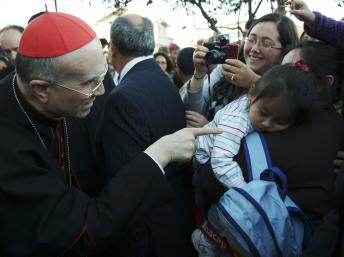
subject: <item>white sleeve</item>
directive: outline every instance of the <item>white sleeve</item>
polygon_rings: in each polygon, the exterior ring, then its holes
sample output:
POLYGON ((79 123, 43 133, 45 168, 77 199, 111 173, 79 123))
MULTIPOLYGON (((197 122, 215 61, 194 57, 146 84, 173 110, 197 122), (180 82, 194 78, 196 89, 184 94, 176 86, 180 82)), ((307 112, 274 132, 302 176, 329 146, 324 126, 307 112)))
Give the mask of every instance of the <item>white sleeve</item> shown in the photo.
POLYGON ((240 148, 241 140, 248 134, 251 129, 248 113, 248 108, 246 99, 240 98, 232 102, 222 109, 223 111, 222 119, 218 122, 217 126, 223 130, 223 133, 215 136, 213 144, 213 149, 211 153, 211 164, 215 175, 219 181, 229 188, 234 187, 241 187, 246 184, 241 170, 238 164, 233 159, 237 154, 240 148))
MULTIPOLYGON (((213 149, 214 141, 215 136, 213 134, 209 134, 209 135, 198 136, 196 139, 196 144, 197 148, 196 150, 195 159, 201 164, 203 164, 207 162, 211 156, 211 153, 213 149)), ((213 120, 204 126, 205 127, 209 127, 213 128, 218 127, 218 123, 221 119, 223 111, 221 110, 216 113, 216 114, 213 120)))

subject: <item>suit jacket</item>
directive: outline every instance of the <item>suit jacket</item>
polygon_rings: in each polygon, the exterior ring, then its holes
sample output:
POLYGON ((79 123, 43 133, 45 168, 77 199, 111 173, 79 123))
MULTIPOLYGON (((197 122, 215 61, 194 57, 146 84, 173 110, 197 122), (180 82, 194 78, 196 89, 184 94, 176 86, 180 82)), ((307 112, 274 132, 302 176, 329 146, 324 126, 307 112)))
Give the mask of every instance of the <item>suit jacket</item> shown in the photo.
MULTIPOLYGON (((124 75, 120 83, 111 93, 108 98, 99 132, 100 152, 104 159, 105 169, 109 178, 115 175, 117 169, 121 167, 161 137, 174 132, 186 126, 184 106, 177 90, 152 58, 138 63, 124 75)), ((191 256, 193 251, 190 241, 190 234, 192 229, 191 206, 191 181, 188 175, 183 171, 183 167, 173 163, 165 169, 167 179, 174 189, 169 201, 148 213, 115 247, 115 256, 136 257, 154 256, 175 257, 191 256)))

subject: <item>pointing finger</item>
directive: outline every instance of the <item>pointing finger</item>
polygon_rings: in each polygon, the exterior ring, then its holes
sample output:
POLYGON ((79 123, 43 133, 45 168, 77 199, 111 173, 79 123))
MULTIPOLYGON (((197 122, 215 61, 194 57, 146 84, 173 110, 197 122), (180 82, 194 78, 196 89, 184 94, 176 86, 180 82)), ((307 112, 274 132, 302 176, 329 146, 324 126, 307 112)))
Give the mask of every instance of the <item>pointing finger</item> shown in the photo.
POLYGON ((197 115, 198 113, 194 111, 188 110, 184 111, 188 114, 190 114, 197 115))
POLYGON ((203 135, 214 134, 221 134, 223 131, 221 129, 217 128, 191 128, 190 130, 193 134, 195 137, 203 135))

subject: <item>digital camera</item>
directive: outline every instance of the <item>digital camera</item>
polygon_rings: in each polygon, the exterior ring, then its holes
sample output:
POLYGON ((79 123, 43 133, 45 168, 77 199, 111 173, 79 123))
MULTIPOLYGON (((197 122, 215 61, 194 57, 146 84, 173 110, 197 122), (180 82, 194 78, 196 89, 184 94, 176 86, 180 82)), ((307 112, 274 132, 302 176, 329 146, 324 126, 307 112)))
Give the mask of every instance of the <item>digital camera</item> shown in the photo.
POLYGON ((210 50, 208 51, 205 57, 205 62, 208 64, 222 64, 224 63, 226 59, 238 59, 239 45, 235 44, 229 44, 229 40, 225 37, 221 35, 220 35, 217 40, 218 41, 214 42, 205 43, 202 45, 206 47, 210 50))

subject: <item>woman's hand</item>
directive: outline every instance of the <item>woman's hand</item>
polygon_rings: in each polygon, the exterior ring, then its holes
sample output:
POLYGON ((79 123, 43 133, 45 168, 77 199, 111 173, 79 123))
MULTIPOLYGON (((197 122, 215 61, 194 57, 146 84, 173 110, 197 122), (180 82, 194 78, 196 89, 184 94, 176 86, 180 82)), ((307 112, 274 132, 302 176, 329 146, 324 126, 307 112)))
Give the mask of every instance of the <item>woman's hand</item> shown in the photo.
POLYGON ((199 45, 197 45, 195 50, 193 54, 193 61, 195 69, 194 73, 196 77, 203 77, 205 76, 207 72, 207 67, 204 58, 206 54, 209 50, 208 48, 204 47, 202 41, 198 41, 199 45))
POLYGON ((315 15, 309 8, 305 2, 301 0, 285 0, 284 3, 286 4, 290 4, 290 13, 294 15, 295 17, 301 21, 305 22, 308 26, 312 26, 314 24, 315 20, 315 15))
POLYGON ((258 75, 254 72, 245 64, 239 60, 235 59, 227 59, 223 65, 223 75, 228 82, 237 86, 249 89, 249 88, 261 77, 258 75))
POLYGON ((207 119, 201 114, 197 112, 188 110, 190 111, 188 111, 184 112, 186 113, 186 117, 187 127, 195 128, 199 128, 202 127, 208 123, 209 123, 207 119))

